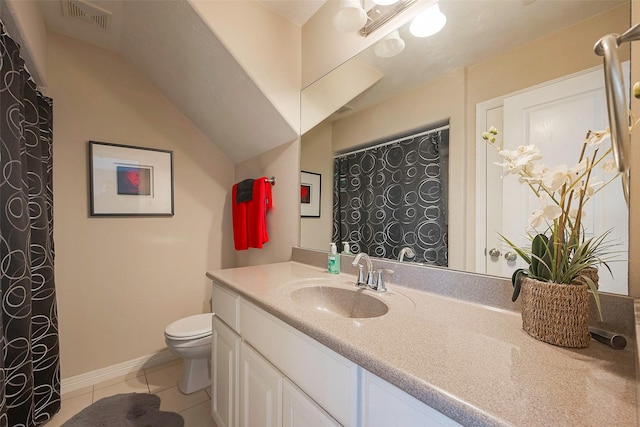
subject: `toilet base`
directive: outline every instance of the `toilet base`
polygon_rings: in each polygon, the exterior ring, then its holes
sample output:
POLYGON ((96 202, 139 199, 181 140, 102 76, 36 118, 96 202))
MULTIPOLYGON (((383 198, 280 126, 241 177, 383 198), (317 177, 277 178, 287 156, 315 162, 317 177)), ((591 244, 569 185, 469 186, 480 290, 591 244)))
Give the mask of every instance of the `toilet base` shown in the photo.
POLYGON ((190 394, 208 387, 211 383, 211 366, 209 358, 204 358, 200 359, 183 359, 183 373, 181 378, 178 383, 178 389, 184 394, 190 394))

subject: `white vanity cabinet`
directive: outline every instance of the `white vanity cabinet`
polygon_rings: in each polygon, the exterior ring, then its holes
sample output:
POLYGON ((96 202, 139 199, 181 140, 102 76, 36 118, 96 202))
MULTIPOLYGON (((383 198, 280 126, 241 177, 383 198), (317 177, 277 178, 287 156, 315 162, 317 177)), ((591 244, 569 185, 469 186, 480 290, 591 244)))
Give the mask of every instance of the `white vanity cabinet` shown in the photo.
POLYGON ((240 362, 239 366, 240 374, 240 385, 239 389, 240 395, 239 405, 240 413, 240 427, 246 427, 262 426, 267 427, 280 427, 282 423, 282 401, 283 375, 264 358, 246 343, 242 341, 240 352, 240 362))
POLYGON ((305 394, 295 386, 292 382, 285 378, 283 385, 283 427, 338 427, 341 425, 331 417, 319 406, 305 394))
POLYGON ((333 409, 346 420, 343 425, 356 425, 357 415, 357 396, 358 366, 319 344, 228 290, 214 283, 213 298, 214 317, 212 327, 212 416, 219 427, 269 427, 294 426, 305 427, 338 426, 342 425, 308 395, 316 397, 333 409), (347 386, 348 390, 334 388, 344 386, 344 373, 350 371, 348 378, 356 387, 347 386), (301 390, 292 377, 298 378, 305 389, 301 390), (343 365, 341 369, 336 365, 336 361, 343 365), (233 331, 229 325, 235 325, 233 331))
POLYGON ((427 426, 459 426, 457 423, 380 378, 374 375, 260 308, 213 282, 213 306, 214 310, 212 364, 212 416, 219 427, 319 427, 342 426, 350 427, 427 426))
POLYGON ((363 369, 362 394, 363 408, 362 419, 363 426, 370 427, 382 427, 395 426, 412 427, 435 426, 461 426, 458 423, 423 403, 386 381, 363 369))
POLYGON ((212 377, 212 397, 211 401, 212 409, 212 415, 218 427, 238 427, 238 362, 241 337, 238 335, 218 318, 214 316, 212 322, 212 367, 211 371, 212 377))

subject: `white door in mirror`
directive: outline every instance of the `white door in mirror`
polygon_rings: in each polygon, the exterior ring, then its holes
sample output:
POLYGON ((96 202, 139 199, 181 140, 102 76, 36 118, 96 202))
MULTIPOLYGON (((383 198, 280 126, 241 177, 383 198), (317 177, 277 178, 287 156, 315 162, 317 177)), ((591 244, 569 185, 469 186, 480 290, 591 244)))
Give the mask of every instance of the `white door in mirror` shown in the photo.
MULTIPOLYGON (((535 144, 540 150, 545 164, 550 168, 565 163, 569 168, 577 163, 584 138, 588 130, 601 130, 608 126, 603 70, 599 69, 545 85, 505 99, 504 104, 504 149, 514 150, 520 145, 535 144)), ((628 294, 627 264, 628 254, 628 212, 621 185, 613 184, 596 193, 586 206, 587 211, 583 221, 588 237, 601 235, 610 229, 614 230, 610 236, 612 242, 622 242, 614 249, 620 252, 616 258, 621 261, 608 263, 613 273, 613 279, 607 271, 600 274, 599 284, 601 291, 622 294, 628 294)), ((525 236, 529 218, 532 212, 539 208, 539 202, 528 187, 520 183, 515 175, 504 176, 502 210, 503 228, 501 233, 522 247, 530 244, 525 236)), ((502 275, 510 278, 515 268, 526 267, 520 258, 516 264, 501 258, 502 275)), ((607 179, 603 171, 598 167, 598 180, 607 179)), ((629 68, 627 62, 625 68, 627 77, 629 68)), ((510 249, 505 245, 503 253, 510 249)))

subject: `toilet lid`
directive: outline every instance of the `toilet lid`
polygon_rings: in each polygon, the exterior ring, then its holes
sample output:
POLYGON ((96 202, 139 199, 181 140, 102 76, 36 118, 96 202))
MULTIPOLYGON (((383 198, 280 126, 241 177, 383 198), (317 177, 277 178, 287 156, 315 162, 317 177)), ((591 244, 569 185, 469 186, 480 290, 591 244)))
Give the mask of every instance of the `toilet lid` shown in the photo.
POLYGON ((174 339, 194 339, 203 337, 212 334, 212 313, 207 313, 187 317, 176 321, 167 326, 165 330, 165 335, 174 339))

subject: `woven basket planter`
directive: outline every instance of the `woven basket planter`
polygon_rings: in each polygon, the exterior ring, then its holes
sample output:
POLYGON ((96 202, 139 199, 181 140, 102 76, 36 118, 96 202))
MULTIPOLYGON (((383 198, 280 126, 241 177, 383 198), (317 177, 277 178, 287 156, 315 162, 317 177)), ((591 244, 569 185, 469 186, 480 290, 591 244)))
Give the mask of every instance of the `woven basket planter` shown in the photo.
POLYGON ((576 283, 587 284, 581 276, 585 276, 592 280, 595 284, 596 288, 600 288, 598 283, 599 279, 598 269, 594 267, 588 267, 580 271, 580 276, 574 279, 573 283, 576 283))
POLYGON ((589 315, 589 294, 586 284, 560 284, 544 282, 529 278, 525 278, 522 283, 521 295, 522 301, 522 318, 523 328, 528 334, 537 339, 548 343, 564 347, 577 348, 583 348, 588 346, 590 339, 588 327, 589 315))

